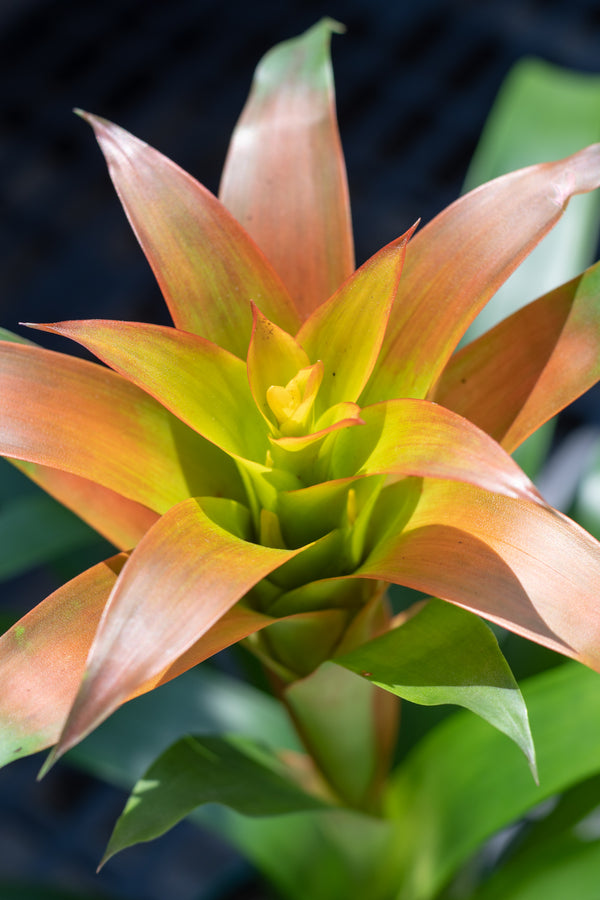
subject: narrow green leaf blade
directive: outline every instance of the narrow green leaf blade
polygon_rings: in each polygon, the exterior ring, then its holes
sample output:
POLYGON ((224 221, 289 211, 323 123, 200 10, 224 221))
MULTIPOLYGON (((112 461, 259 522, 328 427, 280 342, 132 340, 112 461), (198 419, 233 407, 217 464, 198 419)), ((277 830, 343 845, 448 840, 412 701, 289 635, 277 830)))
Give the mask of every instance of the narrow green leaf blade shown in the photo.
POLYGON ((405 699, 422 705, 457 704, 471 710, 511 738, 522 749, 535 775, 535 752, 525 704, 519 688, 491 630, 476 615, 432 598, 418 612, 402 625, 334 660, 338 664, 362 676, 372 683, 405 699))
POLYGON ((200 805, 207 803, 222 803, 250 816, 270 816, 305 810, 326 809, 328 804, 302 791, 289 777, 284 767, 273 754, 249 739, 238 737, 196 737, 188 736, 175 743, 155 762, 136 785, 112 834, 103 862, 122 849, 158 837, 200 805))
POLYGON ((397 820, 396 844, 403 885, 397 900, 430 900, 484 840, 543 800, 600 770, 600 675, 577 664, 567 663, 524 682, 522 688, 536 740, 540 786, 535 786, 515 749, 480 719, 460 713, 447 720, 431 732, 414 750, 399 769, 390 797, 390 812, 397 820))

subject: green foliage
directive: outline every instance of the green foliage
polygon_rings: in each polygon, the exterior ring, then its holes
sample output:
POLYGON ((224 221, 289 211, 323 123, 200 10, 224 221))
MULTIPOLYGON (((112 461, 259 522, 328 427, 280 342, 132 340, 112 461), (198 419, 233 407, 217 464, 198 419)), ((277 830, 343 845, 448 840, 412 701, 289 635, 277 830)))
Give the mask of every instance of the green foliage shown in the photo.
POLYGON ((208 803, 223 803, 248 816, 270 816, 299 811, 325 808, 327 804, 302 790, 290 777, 290 773, 274 755, 256 743, 242 737, 196 737, 188 736, 175 743, 154 763, 135 787, 114 829, 103 862, 124 848, 158 837, 200 805, 208 803))
POLYGON ((403 625, 336 659, 337 663, 402 698, 422 705, 455 704, 472 710, 511 738, 523 751, 535 775, 535 753, 525 705, 518 686, 490 628, 473 614, 433 598, 403 625))

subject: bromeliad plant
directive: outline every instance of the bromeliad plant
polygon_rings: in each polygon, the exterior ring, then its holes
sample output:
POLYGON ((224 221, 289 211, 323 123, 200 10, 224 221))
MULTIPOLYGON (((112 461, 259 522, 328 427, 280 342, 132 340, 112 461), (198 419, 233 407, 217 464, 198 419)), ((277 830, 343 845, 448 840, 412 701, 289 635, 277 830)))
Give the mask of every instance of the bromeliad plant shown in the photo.
MULTIPOLYGON (((277 779, 277 802, 259 808, 240 799, 237 807, 249 813, 340 807, 385 817, 386 788, 396 735, 398 696, 423 704, 456 703, 475 711, 515 741, 536 767, 524 700, 492 633, 476 614, 600 671, 600 544, 546 502, 509 454, 543 423, 600 378, 600 270, 597 266, 518 312, 463 349, 456 348, 474 316, 560 217, 571 196, 600 186, 600 145, 499 178, 461 198, 420 231, 413 227, 355 270, 345 170, 336 124, 328 46, 334 24, 327 20, 271 51, 258 67, 252 91, 231 143, 218 199, 165 157, 117 126, 88 113, 125 211, 160 284, 176 327, 98 320, 33 326, 76 340, 111 368, 48 351, 20 340, 0 342, 0 452, 109 539, 121 552, 70 581, 17 623, 1 640, 1 753, 3 763, 56 744, 46 767, 129 699, 152 689, 240 640, 260 658, 305 747, 307 755, 276 764, 217 741, 209 751, 222 765, 211 797, 235 804, 226 769, 249 765, 248 779, 277 779), (385 592, 394 583, 431 595, 394 616, 385 592)), ((134 830, 140 796, 112 840, 110 852, 148 835, 134 830)), ((208 764, 193 753, 176 757, 191 770, 208 764)))

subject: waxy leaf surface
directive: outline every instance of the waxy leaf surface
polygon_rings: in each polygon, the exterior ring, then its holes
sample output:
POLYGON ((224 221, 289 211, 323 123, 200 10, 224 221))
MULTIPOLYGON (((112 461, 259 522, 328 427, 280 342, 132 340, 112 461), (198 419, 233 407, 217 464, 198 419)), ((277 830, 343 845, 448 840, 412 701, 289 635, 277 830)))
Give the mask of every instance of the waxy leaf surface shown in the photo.
POLYGON ((535 774, 535 753, 524 701, 518 686, 491 630, 477 616, 433 598, 409 619, 386 633, 341 656, 336 657, 334 661, 382 688, 410 701, 424 705, 455 704, 472 710, 511 738, 522 750, 535 774))
POLYGON ((184 171, 164 156, 120 127, 97 117, 84 114, 93 127, 107 161, 112 180, 134 231, 151 265, 177 327, 200 335, 245 358, 251 331, 250 299, 254 301, 270 319, 293 331, 298 321, 293 305, 283 285, 270 264, 238 222, 213 195, 184 171))
MULTIPOLYGON (((326 300, 354 270, 353 244, 346 174, 335 114, 333 77, 329 55, 330 32, 340 27, 327 18, 299 37, 281 44, 267 54, 257 68, 251 94, 234 132, 224 170, 220 191, 222 201, 260 246, 285 283, 302 318, 326 300)), ((252 297, 270 319, 274 318, 257 297, 252 297)))
POLYGON ((600 375, 600 264, 596 264, 575 279, 526 306, 459 351, 452 357, 442 375, 435 391, 435 399, 474 422, 494 437, 510 452, 542 424, 596 383, 600 375))
POLYGON ((19 344, 0 342, 0 374, 3 390, 0 406, 0 453, 6 456, 60 469, 88 479, 161 513, 175 503, 192 495, 223 494, 239 490, 235 468, 228 458, 196 434, 145 393, 123 378, 101 366, 51 351, 19 344))
POLYGON ((491 181, 456 201, 416 234, 411 242, 380 358, 366 393, 367 401, 404 397, 424 398, 429 395, 448 359, 474 317, 511 273, 558 220, 572 195, 592 190, 600 186, 600 145, 593 145, 563 160, 529 167, 491 181))
POLYGON ((57 741, 82 678, 88 652, 104 606, 125 560, 125 555, 119 555, 90 569, 60 588, 37 606, 0 638, 0 671, 4 687, 0 700, 0 765, 48 747, 57 741))
POLYGON ((218 526, 207 517, 198 501, 191 499, 170 509, 145 536, 132 554, 107 604, 89 656, 85 676, 54 756, 71 747, 129 697, 147 688, 187 651, 257 582, 299 552, 273 549, 243 541, 218 526))
POLYGON ((323 303, 305 322, 297 335, 297 339, 313 362, 322 359, 324 366, 324 375, 317 399, 317 409, 320 413, 337 403, 357 401, 371 374, 383 342, 389 314, 398 287, 408 241, 414 229, 407 233, 378 252, 354 273, 327 302, 323 303))
POLYGON ((404 527, 385 535, 357 574, 406 585, 465 607, 506 628, 583 662, 593 668, 600 669, 600 605, 597 600, 600 580, 600 552, 598 543, 584 530, 556 511, 527 501, 485 492, 466 484, 423 479, 415 509, 404 527))
POLYGON ((424 476, 462 481, 506 495, 542 502, 537 490, 512 459, 486 434, 461 417, 436 404, 427 401, 402 399, 383 402, 362 409, 360 414, 364 425, 340 432, 330 454, 330 474, 332 478, 345 478, 354 475, 387 473, 402 476, 424 476))
POLYGON ((128 550, 135 546, 148 529, 154 524, 158 517, 158 513, 101 485, 71 473, 29 462, 13 460, 14 465, 49 494, 74 512, 104 537, 121 550, 128 550))
POLYGON ((505 739, 481 720, 462 712, 452 716, 428 734, 415 748, 399 768, 390 795, 389 814, 395 817, 397 829, 394 842, 399 900, 432 900, 456 870, 494 833, 516 821, 547 798, 600 771, 600 681, 597 674, 573 663, 562 665, 522 683, 522 687, 538 749, 539 786, 535 785, 516 748, 506 746, 505 739), (586 739, 574 740, 574 735, 584 735, 586 739))
POLYGON ((264 457, 266 442, 263 423, 253 402, 248 383, 245 364, 231 353, 195 335, 162 326, 103 320, 85 320, 50 324, 38 327, 76 340, 129 380, 150 394, 180 419, 208 440, 227 452, 244 457, 264 457))
POLYGON ((327 804, 302 790, 291 778, 285 767, 271 751, 249 739, 238 736, 186 736, 173 745, 156 761, 136 784, 123 812, 117 822, 102 862, 126 847, 158 837, 199 806, 206 803, 222 803, 248 816, 270 816, 305 810, 327 809, 327 804))

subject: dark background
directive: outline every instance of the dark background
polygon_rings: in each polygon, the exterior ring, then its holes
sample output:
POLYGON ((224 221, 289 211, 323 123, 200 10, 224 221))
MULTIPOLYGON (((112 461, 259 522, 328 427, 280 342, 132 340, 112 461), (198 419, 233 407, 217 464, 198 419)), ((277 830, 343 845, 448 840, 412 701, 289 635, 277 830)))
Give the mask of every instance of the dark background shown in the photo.
MULTIPOLYGON (((70 112, 75 105, 114 120, 171 157, 215 192, 230 133, 246 97, 255 63, 271 45, 304 30, 325 14, 346 24, 346 36, 332 38, 339 116, 348 167, 359 263, 420 218, 426 221, 457 196, 483 124, 503 78, 515 60, 530 54, 582 71, 600 72, 600 4, 595 0, 370 0, 225 3, 221 0, 0 0, 0 271, 0 325, 18 331, 18 320, 43 321, 95 316, 167 322, 157 287, 121 211, 90 129, 70 112)), ((201 900, 266 896, 247 869, 211 838, 199 842, 195 828, 185 824, 160 842, 125 853, 97 876, 92 875, 122 801, 121 795, 60 766, 40 785, 34 783, 40 760, 24 760, 0 774, 0 880, 23 878, 92 896, 133 900, 201 900)), ((74 348, 37 332, 36 340, 74 353, 74 348)), ((32 603, 44 595, 42 576, 33 585, 32 603)))

